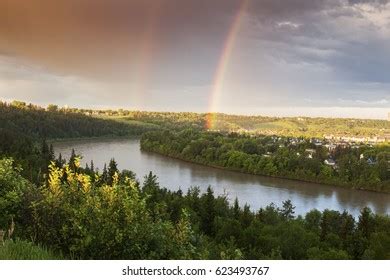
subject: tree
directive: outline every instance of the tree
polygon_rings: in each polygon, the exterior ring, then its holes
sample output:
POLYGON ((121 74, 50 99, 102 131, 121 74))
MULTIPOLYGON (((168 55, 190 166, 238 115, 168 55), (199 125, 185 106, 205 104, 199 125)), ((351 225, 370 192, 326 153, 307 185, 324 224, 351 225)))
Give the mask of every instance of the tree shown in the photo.
POLYGON ((294 212, 295 206, 293 206, 291 201, 290 199, 288 200, 283 202, 283 207, 280 211, 281 215, 286 219, 289 220, 294 218, 295 210, 294 212))
POLYGON ((236 197, 234 201, 233 212, 233 217, 237 220, 239 219, 241 210, 239 204, 238 198, 236 197))
POLYGON ((52 112, 57 112, 58 110, 58 106, 57 105, 49 104, 47 107, 47 111, 52 112))
POLYGON ((108 175, 107 166, 105 163, 104 165, 101 178, 102 182, 106 184, 108 183, 108 175))
POLYGON ((66 161, 62 158, 62 154, 60 153, 58 157, 55 161, 56 162, 56 166, 60 167, 61 168, 62 168, 66 161))
POLYGON ((153 171, 150 171, 149 174, 144 177, 144 181, 142 190, 143 190, 144 193, 151 194, 157 189, 159 188, 158 177, 151 172, 153 171))
POLYGON ((305 217, 305 226, 307 229, 317 233, 319 233, 322 214, 319 210, 317 210, 315 209, 308 212, 305 217))
POLYGON ((50 161, 50 162, 55 160, 55 154, 53 144, 50 144, 49 149, 49 153, 48 157, 50 161))
POLYGON ((93 160, 91 160, 90 164, 90 168, 92 172, 95 172, 95 168, 93 160))
POLYGON ((201 218, 201 228, 204 233, 210 236, 213 236, 215 232, 214 226, 215 212, 215 200, 213 191, 210 185, 207 189, 206 194, 203 195, 201 201, 202 201, 201 218))
POLYGON ((0 159, 0 230, 7 230, 13 219, 17 222, 21 219, 20 212, 23 205, 23 195, 31 185, 29 182, 20 175, 21 169, 14 165, 14 160, 10 158, 0 159))
POLYGON ((108 174, 107 183, 110 185, 114 184, 113 183, 113 179, 116 174, 118 175, 119 172, 117 164, 115 160, 113 159, 111 159, 109 163, 108 170, 108 174))
POLYGON ((70 158, 69 159, 69 167, 74 171, 76 171, 75 161, 77 157, 77 156, 74 149, 72 149, 70 158))
POLYGON ((369 238, 371 234, 375 229, 375 227, 373 215, 371 209, 367 207, 366 207, 361 210, 361 213, 359 217, 358 225, 358 229, 362 234, 365 238, 369 238))
POLYGON ((19 109, 25 109, 26 107, 26 103, 21 101, 14 100, 13 102, 12 100, 11 106, 13 106, 19 109))

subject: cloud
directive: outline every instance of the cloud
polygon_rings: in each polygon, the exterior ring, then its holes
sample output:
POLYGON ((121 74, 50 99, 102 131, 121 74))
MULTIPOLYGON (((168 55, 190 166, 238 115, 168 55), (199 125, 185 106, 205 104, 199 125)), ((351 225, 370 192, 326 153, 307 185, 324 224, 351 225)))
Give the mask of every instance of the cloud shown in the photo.
MULTIPOLYGON (((78 74, 110 74, 114 69, 121 68, 127 73, 138 70, 140 64, 151 63, 157 65, 174 54, 180 59, 185 55, 183 48, 193 52, 214 52, 215 60, 211 61, 205 56, 205 65, 211 68, 216 61, 237 10, 243 0, 191 0, 187 1, 177 0, 56 0, 1 0, 0 5, 0 44, 3 50, 45 65, 59 72, 78 74)), ((322 9, 336 1, 322 0, 289 0, 250 0, 249 14, 255 21, 264 22, 274 21, 289 17, 299 17, 306 13, 322 9)))
MULTIPOLYGON (((170 108, 176 103, 178 108, 191 109, 191 104, 196 104, 196 110, 207 105, 207 89, 211 88, 224 45, 242 0, 57 0, 0 0, 0 70, 2 89, 0 97, 9 96, 16 93, 42 101, 49 95, 54 102, 57 98, 65 101, 68 95, 84 104, 104 104, 106 96, 113 95, 118 103, 134 104, 128 100, 142 100, 135 104, 156 103, 163 104, 161 108, 170 108), (74 92, 82 92, 81 98, 74 92)), ((388 106, 390 90, 390 55, 390 2, 382 0, 248 0, 249 6, 242 20, 242 25, 226 70, 221 103, 227 107, 259 105, 265 106, 279 104, 302 106, 329 106, 333 103, 342 106, 388 106), (339 97, 346 102, 339 102, 339 97)))

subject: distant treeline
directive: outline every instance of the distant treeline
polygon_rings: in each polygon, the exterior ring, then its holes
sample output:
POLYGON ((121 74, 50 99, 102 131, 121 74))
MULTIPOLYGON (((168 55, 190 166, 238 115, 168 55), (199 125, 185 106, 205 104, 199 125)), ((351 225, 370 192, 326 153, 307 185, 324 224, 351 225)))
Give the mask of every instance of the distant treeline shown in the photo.
POLYGON ((110 136, 114 137, 125 136, 139 136, 143 133, 155 128, 142 124, 126 123, 103 119, 94 118, 81 113, 70 112, 56 108, 50 107, 46 110, 38 106, 16 101, 11 103, 6 103, 0 102, 0 156, 6 156, 13 157, 16 162, 22 166, 23 170, 23 175, 34 182, 38 182, 42 177, 46 170, 49 163, 50 154, 54 153, 45 140, 52 139, 76 138, 89 137, 101 137, 110 136))
MULTIPOLYGON (((335 118, 284 117, 251 116, 220 114, 222 113, 213 113, 211 119, 213 119, 211 130, 225 132, 236 132, 254 134, 302 137, 316 137, 321 138, 325 135, 339 137, 390 137, 390 121, 382 120, 335 118)), ((144 129, 160 128, 164 128, 172 130, 180 130, 188 128, 200 130, 207 130, 207 124, 211 114, 203 114, 187 112, 157 112, 135 111, 121 109, 115 110, 97 110, 65 107, 61 108, 56 105, 50 105, 44 108, 18 101, 13 102, 14 107, 28 108, 41 111, 71 115, 84 116, 83 120, 100 119, 115 121, 124 124, 130 125, 135 131, 144 129)), ((86 131, 75 137, 81 137, 87 134, 92 135, 103 133, 103 129, 105 128, 104 134, 108 134, 121 135, 121 126, 114 129, 110 127, 111 123, 101 122, 100 132, 92 125, 87 125, 86 131)), ((45 131, 33 131, 34 134, 43 132, 49 133, 45 131)), ((61 129, 60 133, 54 134, 61 138, 61 129)), ((71 126, 65 129, 71 128, 75 129, 71 126)))
MULTIPOLYGON (((279 118, 277 117, 255 116, 245 116, 221 114, 213 114, 211 131, 248 133, 254 135, 258 134, 267 135, 302 137, 310 138, 313 137, 323 138, 325 135, 337 137, 385 137, 389 138, 390 132, 390 121, 382 120, 351 119, 331 118, 288 117, 279 118)), ((103 116, 109 119, 127 121, 136 121, 154 124, 171 130, 189 128, 203 130, 208 130, 207 125, 208 114, 186 113, 162 112, 145 112, 121 110, 117 111, 109 110, 107 111, 95 111, 96 116, 103 116)))
POLYGON ((358 148, 344 147, 338 147, 330 152, 323 146, 316 146, 312 141, 302 138, 292 141, 291 138, 283 137, 259 136, 255 137, 233 133, 228 134, 204 132, 192 130, 186 130, 181 132, 167 131, 158 131, 145 133, 141 140, 141 146, 143 150, 155 152, 165 155, 206 165, 225 168, 231 170, 244 172, 252 174, 272 176, 316 182, 376 191, 390 192, 390 145, 385 145, 371 147, 367 145, 362 145, 358 148), (325 160, 334 161, 333 165, 326 164, 325 160))
POLYGON ((0 102, 0 128, 4 131, 10 131, 37 139, 56 139, 86 137, 117 136, 140 135, 149 129, 141 124, 125 123, 104 119, 91 117, 84 114, 70 111, 69 112, 65 109, 44 109, 38 106, 22 102, 4 103, 0 102))
POLYGON ((229 132, 241 132, 253 134, 272 135, 284 136, 303 137, 309 138, 314 137, 322 138, 327 135, 350 137, 372 137, 377 136, 382 137, 390 135, 390 121, 384 120, 336 118, 321 118, 299 117, 275 117, 253 116, 242 116, 222 114, 215 114, 214 120, 213 130, 229 132))
POLYGON ((8 259, 13 258, 118 259, 390 259, 390 217, 373 214, 368 208, 363 208, 357 221, 347 212, 311 210, 304 217, 295 215, 294 206, 287 200, 279 207, 273 204, 254 212, 246 205, 242 208, 236 199, 231 205, 225 196, 216 197, 210 187, 204 194, 197 188, 191 188, 185 194, 181 190, 173 191, 160 187, 156 176, 151 173, 140 183, 134 180, 134 173, 127 171, 119 171, 113 159, 101 174, 90 167, 82 168, 76 155, 67 163, 58 159, 49 167, 48 180, 36 186, 19 175, 20 171, 11 159, 0 159, 0 230, 13 229, 11 237, 15 240, 32 240, 50 251, 44 250, 20 241, 13 243, 7 240, 5 248, 0 246, 0 258, 8 259))

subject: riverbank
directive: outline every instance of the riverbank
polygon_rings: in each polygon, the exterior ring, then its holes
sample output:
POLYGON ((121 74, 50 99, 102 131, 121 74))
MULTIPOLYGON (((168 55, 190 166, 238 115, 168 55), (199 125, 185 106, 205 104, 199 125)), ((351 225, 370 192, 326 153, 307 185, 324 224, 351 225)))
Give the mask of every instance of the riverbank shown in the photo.
POLYGON ((75 141, 59 143, 53 147, 57 156, 61 153, 63 158, 68 159, 72 149, 83 156, 81 164, 89 164, 92 159, 95 167, 101 171, 112 157, 117 162, 118 168, 130 170, 136 173, 139 181, 143 182, 145 176, 151 171, 159 178, 160 185, 172 191, 180 189, 184 192, 193 187, 199 187, 201 192, 205 192, 208 186, 212 187, 216 194, 222 195, 227 194, 231 202, 237 197, 242 203, 242 208, 246 202, 253 209, 265 207, 271 203, 281 206, 282 201, 290 199, 296 206, 295 213, 303 215, 313 209, 323 210, 328 209, 336 210, 341 212, 345 210, 357 217, 363 207, 368 206, 376 213, 390 215, 390 196, 382 193, 353 190, 346 188, 332 186, 266 176, 255 175, 227 170, 220 168, 211 168, 204 165, 165 156, 157 153, 141 152, 139 140, 109 139, 111 140, 100 140, 91 141, 75 141))
POLYGON ((138 140, 140 139, 142 135, 129 135, 119 136, 111 135, 106 135, 108 136, 87 137, 79 137, 67 138, 63 138, 47 139, 47 143, 51 144, 58 143, 68 142, 77 141, 81 141, 106 140, 127 140, 125 139, 134 140, 138 140))
POLYGON ((233 168, 230 168, 217 165, 209 164, 202 162, 194 160, 189 160, 182 157, 170 155, 163 153, 163 152, 151 149, 150 150, 143 148, 141 144, 139 148, 143 151, 157 154, 161 156, 167 157, 185 162, 202 166, 204 166, 221 170, 250 175, 257 176, 272 178, 288 180, 296 182, 300 182, 311 183, 321 185, 347 189, 352 190, 364 191, 376 193, 381 193, 390 195, 390 191, 386 191, 369 189, 349 185, 338 182, 333 182, 329 183, 318 180, 303 179, 298 179, 293 177, 285 176, 278 176, 258 173, 256 174, 233 168))

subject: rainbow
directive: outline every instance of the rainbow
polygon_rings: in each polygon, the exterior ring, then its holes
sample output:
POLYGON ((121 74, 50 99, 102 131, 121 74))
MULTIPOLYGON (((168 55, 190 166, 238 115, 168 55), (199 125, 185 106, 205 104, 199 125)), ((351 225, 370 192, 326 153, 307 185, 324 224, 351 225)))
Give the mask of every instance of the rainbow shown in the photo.
POLYGON ((134 75, 134 81, 136 81, 133 90, 135 94, 136 102, 139 105, 143 105, 145 94, 145 90, 148 83, 148 77, 150 77, 150 72, 152 65, 153 61, 153 57, 156 45, 155 36, 158 30, 158 24, 161 17, 162 9, 162 1, 155 1, 152 6, 148 9, 148 13, 146 16, 146 23, 144 27, 144 31, 138 40, 139 40, 137 59, 135 62, 136 68, 134 75))
POLYGON ((213 129, 215 122, 215 112, 217 108, 217 104, 220 98, 222 91, 225 76, 233 50, 235 45, 236 39, 240 29, 242 18, 245 13, 246 12, 249 0, 241 0, 241 3, 233 20, 231 25, 226 39, 224 45, 215 73, 214 79, 212 85, 212 90, 210 96, 208 108, 208 112, 206 116, 206 129, 213 129))

